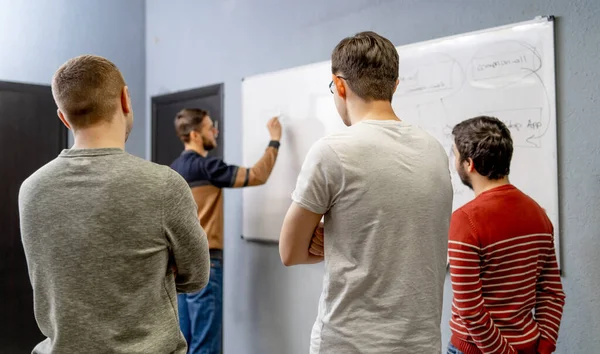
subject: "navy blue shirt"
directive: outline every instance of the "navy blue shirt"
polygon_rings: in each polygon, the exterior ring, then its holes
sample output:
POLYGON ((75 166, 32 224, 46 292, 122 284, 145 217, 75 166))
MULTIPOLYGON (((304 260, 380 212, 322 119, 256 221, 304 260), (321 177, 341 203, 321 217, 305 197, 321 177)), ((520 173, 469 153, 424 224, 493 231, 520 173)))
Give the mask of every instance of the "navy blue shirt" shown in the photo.
POLYGON ((179 173, 188 183, 192 187, 204 185, 212 185, 219 188, 225 188, 234 186, 235 181, 239 167, 234 165, 227 165, 221 158, 213 157, 204 157, 196 152, 191 150, 186 150, 171 164, 171 168, 179 173))

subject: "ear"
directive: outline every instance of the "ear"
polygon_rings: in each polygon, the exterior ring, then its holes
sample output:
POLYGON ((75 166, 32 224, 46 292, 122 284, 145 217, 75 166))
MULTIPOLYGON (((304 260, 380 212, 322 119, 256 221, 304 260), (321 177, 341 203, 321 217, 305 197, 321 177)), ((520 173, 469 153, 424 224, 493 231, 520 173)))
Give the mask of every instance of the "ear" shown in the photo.
POLYGON ((332 73, 332 78, 338 94, 342 99, 346 99, 347 94, 346 92, 346 88, 344 84, 344 80, 340 78, 333 74, 332 73))
POLYGON ((470 173, 475 171, 474 163, 472 159, 471 158, 467 158, 469 159, 464 162, 467 163, 467 171, 470 173))
POLYGON ((131 112, 131 102, 129 93, 128 88, 127 86, 124 86, 121 93, 121 102, 123 113, 128 114, 131 112))
POLYGON ((72 130, 72 129, 70 125, 64 116, 64 114, 59 110, 61 109, 57 109, 57 114, 59 118, 66 127, 70 130, 72 130))
POLYGON ((399 84, 399 79, 397 80, 396 81, 394 88, 394 93, 395 93, 399 84))

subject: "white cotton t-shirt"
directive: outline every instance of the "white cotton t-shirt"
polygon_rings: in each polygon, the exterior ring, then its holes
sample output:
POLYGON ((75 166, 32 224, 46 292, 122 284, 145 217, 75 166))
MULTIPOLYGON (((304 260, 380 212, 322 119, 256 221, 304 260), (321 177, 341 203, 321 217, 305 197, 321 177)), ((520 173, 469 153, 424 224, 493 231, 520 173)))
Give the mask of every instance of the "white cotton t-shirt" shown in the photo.
POLYGON ((325 274, 317 318, 311 336, 311 354, 398 353, 438 354, 442 351, 440 327, 443 299, 443 285, 446 271, 447 239, 453 196, 447 155, 440 143, 422 129, 400 121, 379 121, 371 120, 358 123, 340 133, 323 138, 313 145, 305 160, 292 197, 295 203, 312 212, 325 215, 325 274))

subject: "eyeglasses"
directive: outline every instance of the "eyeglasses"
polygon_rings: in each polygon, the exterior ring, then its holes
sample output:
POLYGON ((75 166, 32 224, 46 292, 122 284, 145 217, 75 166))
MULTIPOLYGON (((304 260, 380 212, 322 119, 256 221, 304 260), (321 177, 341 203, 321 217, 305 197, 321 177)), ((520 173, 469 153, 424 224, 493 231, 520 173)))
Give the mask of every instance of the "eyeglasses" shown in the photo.
MULTIPOLYGON (((332 80, 329 85, 329 89, 332 94, 334 93, 333 88, 334 81, 332 80)), ((347 81, 347 79, 341 76, 336 76, 336 77, 347 81)))

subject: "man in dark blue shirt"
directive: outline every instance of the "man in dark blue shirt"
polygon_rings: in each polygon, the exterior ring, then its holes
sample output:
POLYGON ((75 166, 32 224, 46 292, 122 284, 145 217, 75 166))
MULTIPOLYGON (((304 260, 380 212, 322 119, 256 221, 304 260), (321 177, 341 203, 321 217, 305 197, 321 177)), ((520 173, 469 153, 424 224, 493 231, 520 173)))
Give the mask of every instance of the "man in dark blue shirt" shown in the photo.
POLYGON ((222 288, 223 228, 223 197, 222 188, 235 188, 265 184, 276 162, 281 134, 281 126, 277 117, 271 119, 267 125, 271 139, 262 158, 251 168, 228 165, 220 158, 208 156, 208 152, 217 146, 216 139, 218 131, 208 113, 200 109, 184 109, 178 113, 175 119, 176 132, 184 144, 185 150, 170 166, 183 176, 190 186, 197 205, 200 222, 207 234, 211 258, 211 272, 208 286, 198 293, 178 295, 180 326, 188 344, 188 353, 221 354, 222 312, 222 288))

